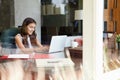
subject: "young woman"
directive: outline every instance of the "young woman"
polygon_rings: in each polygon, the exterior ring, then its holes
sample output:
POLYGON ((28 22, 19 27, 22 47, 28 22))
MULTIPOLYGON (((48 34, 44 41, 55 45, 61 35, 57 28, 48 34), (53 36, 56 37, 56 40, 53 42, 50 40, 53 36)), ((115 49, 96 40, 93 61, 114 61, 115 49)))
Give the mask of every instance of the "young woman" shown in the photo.
MULTIPOLYGON (((43 51, 48 49, 48 47, 44 47, 39 41, 37 38, 37 36, 35 32, 36 25, 36 21, 34 19, 30 18, 26 18, 23 22, 23 23, 20 29, 20 33, 15 36, 15 41, 18 48, 18 49, 22 50, 23 53, 28 54, 32 54, 37 50, 39 50, 43 51)), ((25 74, 24 80, 32 80, 33 77, 35 79, 36 77, 36 72, 33 72, 37 70, 34 70, 35 68, 34 60, 23 60, 23 63, 25 74), (35 76, 33 76, 34 74, 35 76)), ((44 72, 43 70, 43 72, 42 75, 44 72)), ((43 80, 42 78, 41 80, 43 80)), ((43 77, 44 79, 44 76, 43 77)))
POLYGON ((22 27, 21 25, 20 33, 15 36, 15 38, 16 44, 18 48, 23 50, 23 52, 24 50, 26 54, 29 50, 30 51, 34 52, 36 50, 43 50, 43 51, 49 48, 47 47, 43 47, 43 45, 41 45, 41 44, 37 38, 37 36, 35 32, 36 25, 36 21, 34 19, 30 18, 26 18, 23 22, 22 27))

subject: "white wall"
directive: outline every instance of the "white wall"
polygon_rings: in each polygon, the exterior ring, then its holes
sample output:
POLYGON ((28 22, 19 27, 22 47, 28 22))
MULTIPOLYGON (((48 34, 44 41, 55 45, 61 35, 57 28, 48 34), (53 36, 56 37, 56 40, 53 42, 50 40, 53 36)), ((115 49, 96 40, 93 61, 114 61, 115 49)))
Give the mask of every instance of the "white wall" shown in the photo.
POLYGON ((27 17, 31 17, 35 19, 37 23, 36 31, 38 36, 37 36, 40 40, 41 34, 41 27, 40 29, 41 25, 41 18, 40 13, 41 15, 40 4, 40 0, 14 0, 15 10, 15 25, 16 27, 22 25, 23 20, 27 17))

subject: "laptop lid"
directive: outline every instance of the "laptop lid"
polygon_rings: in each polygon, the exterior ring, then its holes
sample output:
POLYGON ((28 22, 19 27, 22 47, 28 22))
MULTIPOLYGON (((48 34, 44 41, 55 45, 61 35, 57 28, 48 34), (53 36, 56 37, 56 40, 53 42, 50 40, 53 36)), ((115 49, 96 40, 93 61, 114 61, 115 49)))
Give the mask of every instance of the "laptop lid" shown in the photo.
POLYGON ((49 53, 59 52, 60 51, 64 51, 65 44, 67 36, 65 35, 60 35, 58 36, 52 36, 52 37, 49 49, 49 53))

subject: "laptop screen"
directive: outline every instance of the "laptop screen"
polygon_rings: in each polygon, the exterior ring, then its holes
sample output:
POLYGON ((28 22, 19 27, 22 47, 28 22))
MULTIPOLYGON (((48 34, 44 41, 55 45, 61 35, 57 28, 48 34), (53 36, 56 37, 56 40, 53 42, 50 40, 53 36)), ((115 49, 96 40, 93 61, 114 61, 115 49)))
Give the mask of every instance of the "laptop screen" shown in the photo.
POLYGON ((64 51, 65 44, 67 36, 65 35, 61 35, 57 36, 52 36, 52 37, 49 49, 49 53, 55 52, 64 51))
POLYGON ((57 36, 52 36, 50 44, 49 49, 48 51, 37 51, 35 52, 41 54, 41 52, 44 56, 44 54, 50 56, 52 56, 52 58, 67 58, 66 54, 65 56, 66 53, 64 51, 66 40, 67 36, 65 35, 61 35, 57 36))

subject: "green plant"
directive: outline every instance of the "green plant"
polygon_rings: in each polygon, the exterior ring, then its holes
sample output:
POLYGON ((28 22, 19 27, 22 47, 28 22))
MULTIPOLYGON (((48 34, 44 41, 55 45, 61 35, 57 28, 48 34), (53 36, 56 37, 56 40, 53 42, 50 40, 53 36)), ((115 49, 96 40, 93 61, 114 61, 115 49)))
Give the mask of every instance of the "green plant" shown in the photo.
POLYGON ((119 43, 120 41, 120 34, 116 35, 116 42, 119 43))

